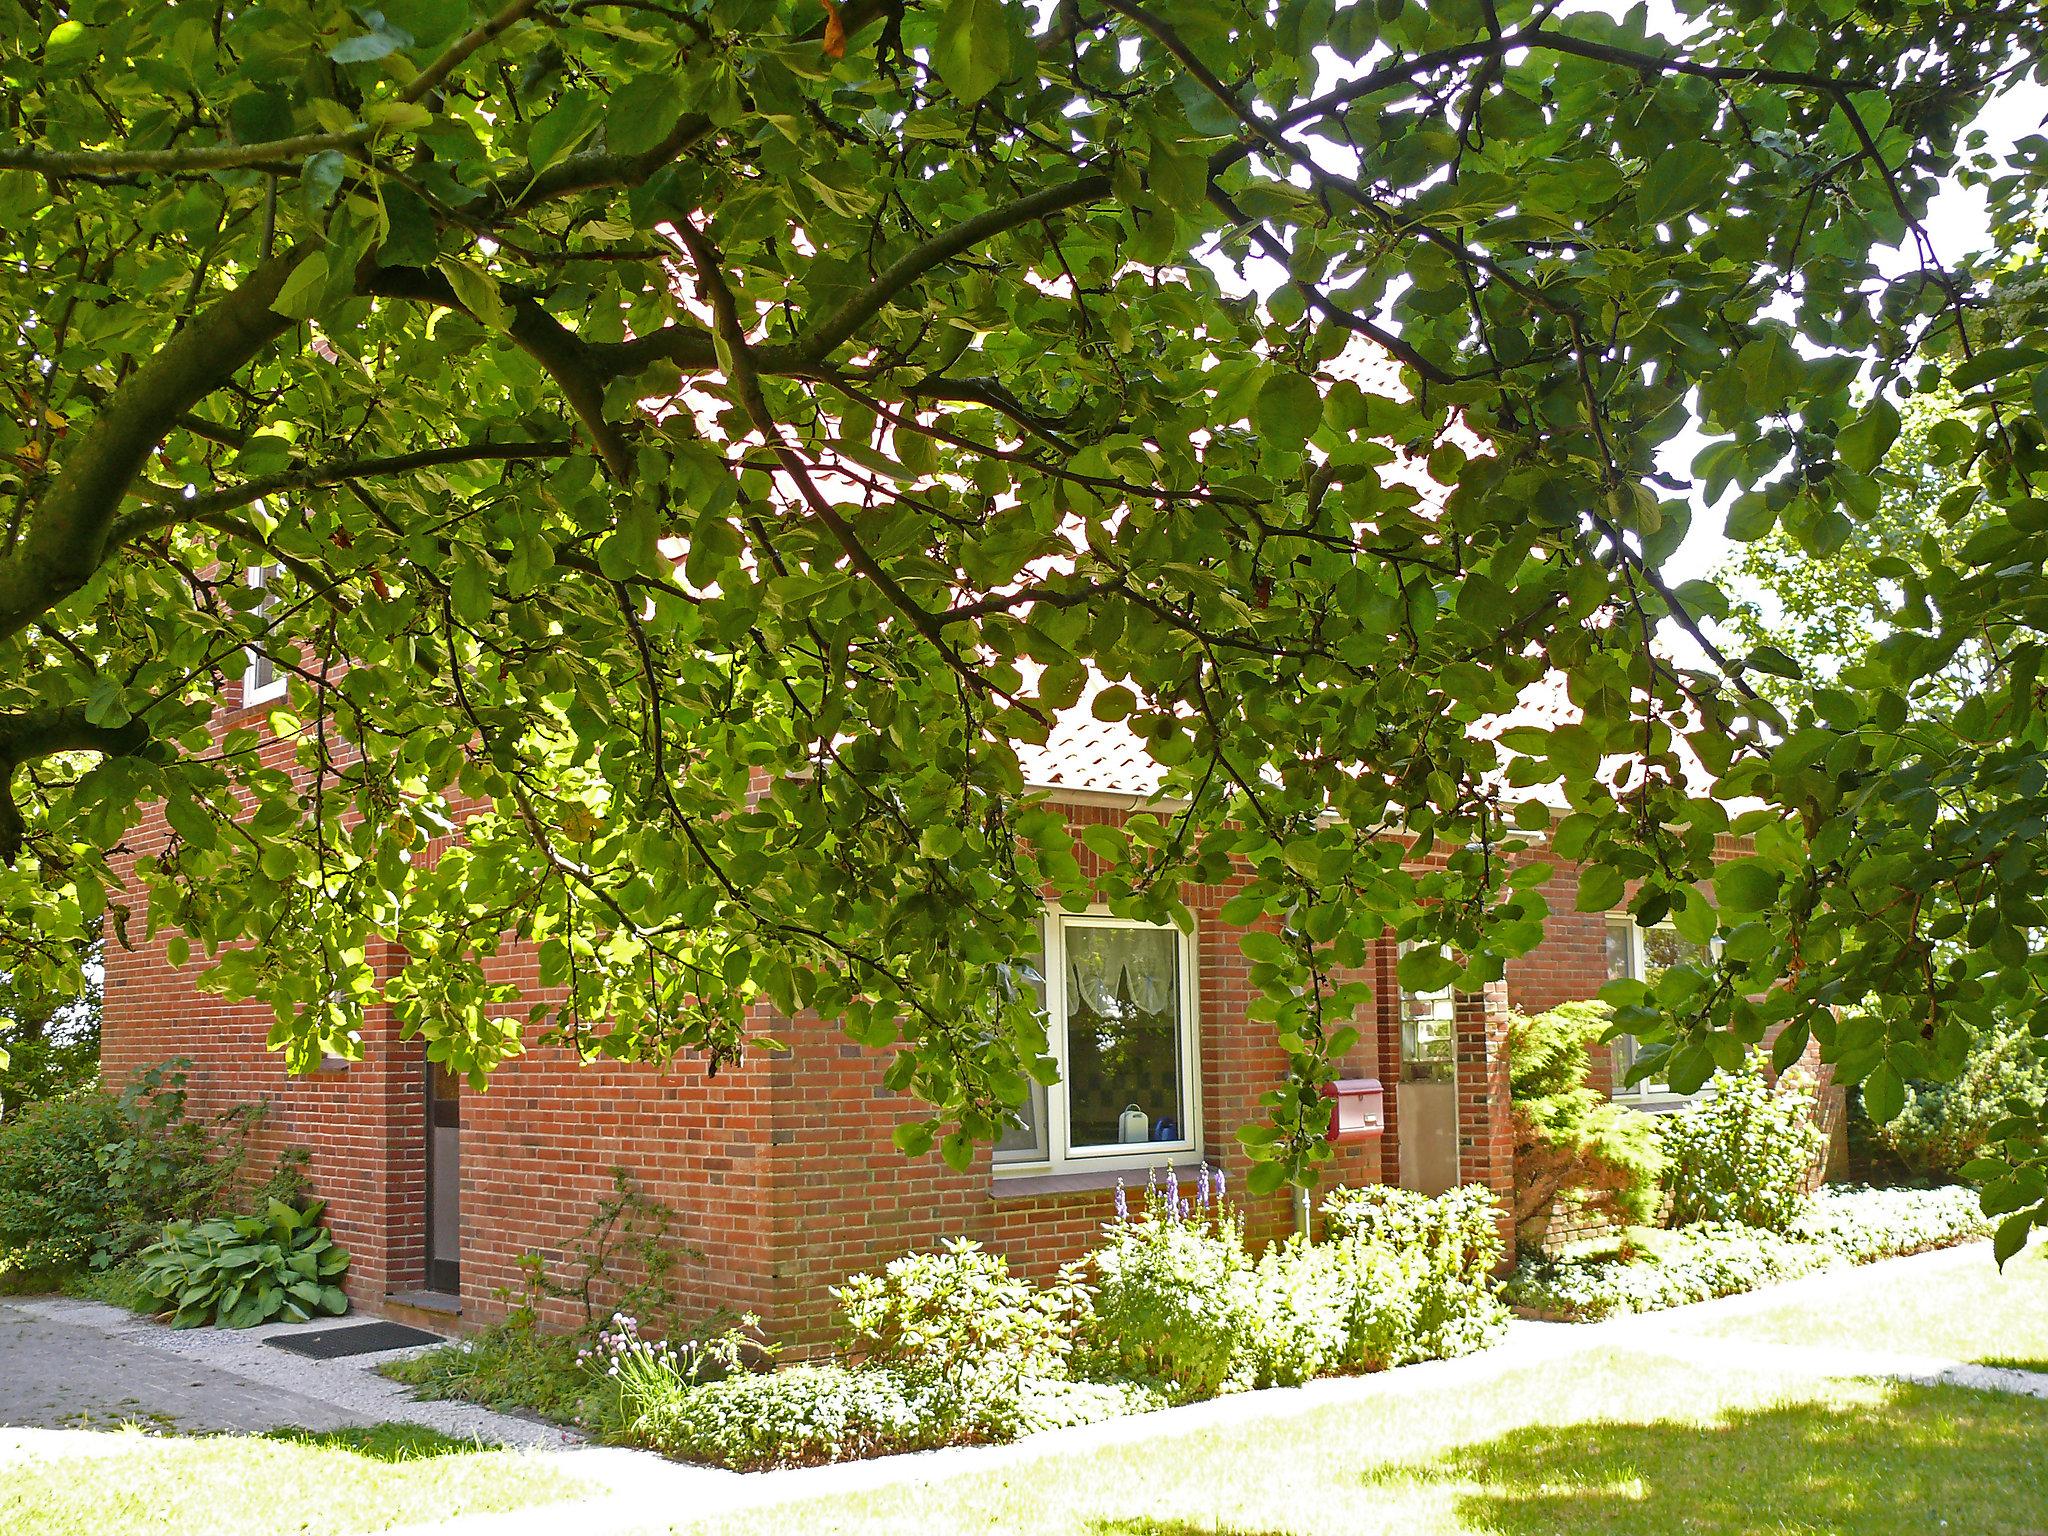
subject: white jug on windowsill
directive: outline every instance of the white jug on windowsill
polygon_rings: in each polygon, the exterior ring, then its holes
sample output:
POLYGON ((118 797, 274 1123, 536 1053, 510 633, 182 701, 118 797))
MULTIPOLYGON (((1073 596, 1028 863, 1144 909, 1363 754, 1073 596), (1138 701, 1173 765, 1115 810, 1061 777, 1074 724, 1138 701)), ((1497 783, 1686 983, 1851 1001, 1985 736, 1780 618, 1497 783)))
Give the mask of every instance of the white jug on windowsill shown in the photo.
POLYGON ((1122 1144, 1146 1143, 1149 1139, 1149 1120, 1145 1113, 1134 1102, 1121 1112, 1118 1123, 1118 1141, 1122 1144))

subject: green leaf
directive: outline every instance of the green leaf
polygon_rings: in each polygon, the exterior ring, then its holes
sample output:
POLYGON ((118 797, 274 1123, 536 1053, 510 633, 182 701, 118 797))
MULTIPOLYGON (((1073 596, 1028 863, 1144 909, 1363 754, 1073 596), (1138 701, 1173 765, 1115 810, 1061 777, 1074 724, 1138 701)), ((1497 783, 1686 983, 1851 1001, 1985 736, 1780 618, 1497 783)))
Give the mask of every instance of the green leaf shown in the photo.
POLYGON ((1886 1124, 1898 1117, 1904 1106, 1904 1083, 1898 1074, 1887 1061, 1876 1066, 1864 1080, 1862 1085, 1864 1108, 1876 1124, 1886 1124))
POLYGON ((1011 31, 1002 0, 945 0, 933 53, 933 65, 950 91, 965 104, 977 103, 1004 78, 1011 68, 1011 31))
POLYGON ((1610 911, 1622 905, 1626 891, 1624 878, 1618 871, 1607 865, 1595 864, 1582 867, 1579 872, 1576 909, 1582 912, 1601 912, 1610 911))
POLYGON ((528 138, 528 160, 535 173, 546 170, 568 156, 594 132, 600 120, 600 108, 595 99, 578 92, 570 92, 561 97, 550 111, 531 126, 528 138))
POLYGON ((1264 437, 1288 449, 1299 450, 1322 422, 1323 398, 1314 380, 1296 372, 1279 370, 1271 373, 1262 385, 1257 398, 1255 422, 1264 437))
POLYGON ((1750 858, 1726 862, 1715 872, 1714 881, 1718 904, 1725 910, 1737 913, 1763 912, 1774 903, 1782 883, 1781 871, 1758 859, 1750 858))
POLYGON ((677 114, 676 80, 672 74, 659 71, 637 76, 612 90, 605 105, 605 147, 612 153, 637 156, 659 144, 674 125, 677 114))
POLYGON ((1901 419, 1897 410, 1881 394, 1874 397, 1854 421, 1838 435, 1836 442, 1837 452, 1848 466, 1859 473, 1868 474, 1880 464, 1901 430, 1901 419))
POLYGON ((277 312, 296 319, 307 319, 317 312, 325 292, 328 278, 328 260, 325 252, 315 250, 301 260, 286 279, 271 306, 277 312))
POLYGON ((483 270, 451 257, 445 257, 435 263, 436 268, 448 281, 456 299, 477 321, 492 330, 503 331, 509 328, 510 316, 502 297, 497 279, 483 270))

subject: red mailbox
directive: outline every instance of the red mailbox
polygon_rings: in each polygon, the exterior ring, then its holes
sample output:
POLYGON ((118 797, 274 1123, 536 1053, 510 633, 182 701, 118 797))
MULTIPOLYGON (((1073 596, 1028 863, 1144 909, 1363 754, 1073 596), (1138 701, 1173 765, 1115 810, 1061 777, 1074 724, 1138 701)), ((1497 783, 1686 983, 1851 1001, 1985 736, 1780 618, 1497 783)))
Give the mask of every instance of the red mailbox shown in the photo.
POLYGON ((1328 1139, 1334 1143, 1349 1143, 1363 1141, 1382 1135, 1385 1129, 1384 1092, 1380 1080, 1373 1078, 1338 1079, 1323 1086, 1323 1094, 1335 1101, 1328 1139))

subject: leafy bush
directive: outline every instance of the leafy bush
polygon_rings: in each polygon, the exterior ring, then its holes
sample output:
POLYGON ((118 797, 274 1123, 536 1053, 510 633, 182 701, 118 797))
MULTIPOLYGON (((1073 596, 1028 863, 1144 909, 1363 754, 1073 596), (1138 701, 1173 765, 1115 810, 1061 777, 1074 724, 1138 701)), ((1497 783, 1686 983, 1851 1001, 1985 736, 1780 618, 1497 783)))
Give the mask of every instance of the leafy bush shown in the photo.
POLYGON ((233 1329, 279 1320, 303 1322, 318 1314, 339 1315, 347 1309, 344 1295, 335 1280, 346 1268, 350 1259, 318 1221, 322 1205, 316 1201, 301 1209, 273 1199, 264 1214, 169 1223, 161 1239, 141 1253, 141 1284, 171 1315, 172 1327, 186 1328, 213 1322, 233 1329))
POLYGON ((1665 1181, 1671 1197, 1670 1220, 1675 1227, 1703 1223, 1732 1223, 1782 1232, 1798 1214, 1825 1138, 1813 1117, 1815 1094, 1810 1076, 1795 1067, 1773 1084, 1766 1078, 1760 1057, 1752 1055, 1739 1070, 1718 1070, 1698 1095, 1658 1123, 1667 1161, 1665 1181))
POLYGON ((911 1254, 891 1262, 881 1273, 856 1275, 832 1291, 845 1323, 847 1352, 862 1359, 946 1381, 993 1369, 1011 1386, 1025 1378, 1058 1374, 1069 1350, 1071 1317, 1086 1305, 1086 1292, 1074 1282, 1043 1292, 1011 1276, 1006 1259, 966 1239, 947 1241, 940 1251, 911 1254))
POLYGON ((127 1126, 115 1102, 92 1090, 77 1095, 33 1104, 0 1127, 0 1267, 33 1272, 62 1272, 84 1268, 103 1248, 109 1233, 121 1225, 117 1198, 100 1165, 101 1150, 121 1138, 127 1126))
MULTIPOLYGON (((1491 1343, 1506 1319, 1494 1275, 1505 1249, 1498 1226, 1499 1207, 1485 1187, 1467 1184, 1435 1198, 1390 1186, 1371 1185, 1334 1190, 1322 1203, 1326 1226, 1333 1240, 1370 1249, 1391 1259, 1401 1284, 1391 1303, 1402 1320, 1403 1336, 1387 1340, 1385 1358, 1360 1361, 1363 1368, 1460 1355, 1491 1343)), ((1350 1283, 1357 1294, 1379 1294, 1389 1281, 1385 1265, 1370 1266, 1361 1255, 1353 1258, 1350 1283)))
POLYGON ((1607 1030, 1613 1011, 1600 1002, 1572 1002, 1533 1017, 1516 1015, 1510 1021, 1507 1045, 1515 1164, 1515 1216, 1520 1240, 1536 1245, 1545 1238, 1561 1197, 1571 1192, 1590 1214, 1619 1222, 1642 1223, 1654 1215, 1665 1158, 1653 1124, 1642 1114, 1615 1103, 1589 1084, 1591 1044, 1607 1030))
POLYGON ((1788 1230, 1789 1237, 1824 1244, 1854 1263, 1914 1253, 1987 1236, 1995 1222, 1982 1211, 1976 1190, 1963 1186, 1946 1186, 1926 1189, 1825 1186, 1813 1193, 1788 1230))
POLYGON ((1090 1327, 1094 1363, 1130 1377, 1161 1382, 1175 1398, 1194 1398, 1251 1387, 1292 1384, 1339 1371, 1363 1371, 1469 1351, 1491 1341, 1506 1317, 1491 1274, 1503 1254, 1495 1203, 1476 1185, 1434 1198, 1378 1185, 1333 1191, 1323 1206, 1329 1237, 1320 1244, 1295 1237, 1269 1247, 1255 1262, 1243 1251, 1240 1223, 1218 1204, 1213 1210, 1199 1203, 1183 1214, 1170 1185, 1163 1199, 1149 1198, 1142 1218, 1112 1224, 1093 1260, 1100 1276, 1090 1327))
POLYGON ((1988 1047, 1972 1052, 1961 1075, 1952 1084, 1908 1083, 1902 1111, 1888 1123, 1872 1127, 1875 1136, 1910 1172, 1951 1177, 1994 1139, 1991 1128, 2013 1112, 2011 1100, 2035 1110, 2048 1102, 2048 1045, 2022 1029, 2006 1029, 1993 1036, 1988 1047))
POLYGON ((0 1267, 61 1273, 116 1264, 159 1236, 165 1220, 210 1215, 242 1165, 246 1131, 259 1112, 241 1107, 209 1123, 188 1116, 183 1061, 172 1061, 140 1071, 116 1101, 92 1090, 31 1106, 0 1128, 0 1267))
POLYGON ((1251 1328, 1246 1280, 1253 1263, 1244 1246, 1241 1221, 1218 1199, 1210 1203, 1205 1168, 1201 1204, 1184 1213, 1175 1175, 1169 1170, 1163 1187, 1148 1186, 1145 1211, 1136 1218, 1112 1222, 1090 1260, 1096 1275, 1094 1305, 1084 1328, 1091 1372, 1159 1382, 1177 1399, 1213 1396, 1229 1381, 1251 1328))
POLYGON ((766 1373, 740 1373, 696 1387, 646 1414, 634 1427, 635 1439, 670 1456, 742 1469, 809 1465, 940 1446, 958 1438, 959 1428, 947 1415, 930 1412, 930 1391, 887 1368, 818 1364, 793 1366, 766 1373))
POLYGON ((1811 1197, 1782 1234, 1740 1225, 1692 1226, 1669 1232, 1637 1229, 1603 1247, 1566 1259, 1526 1258, 1510 1278, 1506 1294, 1514 1305, 1549 1316, 1578 1320, 1659 1309, 1750 1290, 1824 1269, 1943 1246, 1985 1235, 1990 1229, 1972 1191, 1961 1188, 1913 1191, 1828 1188, 1811 1197))

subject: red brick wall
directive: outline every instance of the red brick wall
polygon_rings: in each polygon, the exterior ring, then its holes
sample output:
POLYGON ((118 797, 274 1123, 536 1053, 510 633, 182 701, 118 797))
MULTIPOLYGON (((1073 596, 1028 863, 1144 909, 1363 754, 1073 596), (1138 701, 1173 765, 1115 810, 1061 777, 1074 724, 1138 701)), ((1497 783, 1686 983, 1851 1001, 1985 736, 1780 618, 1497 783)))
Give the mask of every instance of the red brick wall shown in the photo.
MULTIPOLYGON (((950 1236, 969 1236, 1005 1251, 1023 1273, 1041 1277, 1088 1249, 1113 1206, 1110 1190, 1011 1199, 992 1182, 986 1151, 966 1174, 954 1174, 935 1157, 907 1163, 890 1142, 894 1126, 920 1109, 881 1086, 888 1053, 859 1049, 813 1018, 763 1025, 792 1048, 706 1078, 699 1066, 580 1066, 565 1049, 538 1049, 499 1068, 486 1092, 463 1094, 463 1324, 498 1316, 520 1289, 519 1257, 538 1250, 562 1278, 574 1272, 574 1242, 623 1165, 646 1194, 674 1209, 678 1236, 702 1256, 682 1261, 675 1276, 686 1309, 750 1311, 797 1349, 819 1345, 833 1330, 828 1288, 848 1275, 950 1236)), ((372 1309, 421 1283, 423 1259, 423 1078, 418 1045, 401 1043, 388 1017, 370 1021, 364 1063, 294 1081, 263 1045, 270 1021, 261 1007, 231 1007, 194 989, 153 946, 108 957, 107 1058, 113 1075, 181 1051, 200 1060, 195 1099, 206 1107, 269 1098, 264 1149, 303 1144, 338 1237, 356 1255, 348 1286, 356 1305, 372 1309)), ((1602 918, 1575 914, 1569 873, 1552 882, 1553 936, 1485 996, 1465 999, 1456 1036, 1463 1176, 1505 1193, 1512 1176, 1501 1043, 1505 995, 1528 1008, 1594 993, 1606 975, 1602 918)), ((1265 1030, 1243 1022, 1252 991, 1234 936, 1215 916, 1232 886, 1187 892, 1195 913, 1205 1148, 1243 1201, 1249 1165, 1233 1133, 1265 1112, 1257 1099, 1281 1081, 1286 1061, 1265 1030)), ((1379 996, 1343 1076, 1379 1076, 1387 1085, 1388 1132, 1376 1142, 1337 1148, 1322 1186, 1397 1179, 1398 992, 1389 942, 1369 967, 1379 996)), ((1281 1195, 1246 1204, 1254 1238, 1290 1229, 1291 1202, 1281 1195)), ((494 970, 530 986, 533 955, 515 949, 494 970)), ((1074 807, 1075 825, 1119 818, 1119 810, 1074 807)), ((574 1309, 558 1302, 549 1317, 573 1323, 574 1309)))

